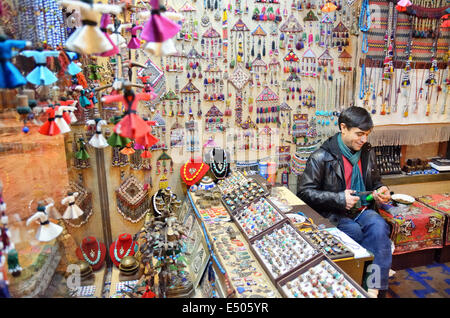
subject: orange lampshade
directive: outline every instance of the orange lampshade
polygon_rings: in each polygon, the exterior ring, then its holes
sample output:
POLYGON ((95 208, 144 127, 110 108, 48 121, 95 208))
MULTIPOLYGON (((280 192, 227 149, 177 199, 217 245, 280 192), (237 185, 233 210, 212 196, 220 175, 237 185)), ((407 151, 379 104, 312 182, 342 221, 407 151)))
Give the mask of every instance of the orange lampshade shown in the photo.
POLYGON ((329 1, 322 7, 321 11, 323 12, 327 12, 327 13, 335 11, 337 8, 336 4, 335 6, 331 1, 329 1))

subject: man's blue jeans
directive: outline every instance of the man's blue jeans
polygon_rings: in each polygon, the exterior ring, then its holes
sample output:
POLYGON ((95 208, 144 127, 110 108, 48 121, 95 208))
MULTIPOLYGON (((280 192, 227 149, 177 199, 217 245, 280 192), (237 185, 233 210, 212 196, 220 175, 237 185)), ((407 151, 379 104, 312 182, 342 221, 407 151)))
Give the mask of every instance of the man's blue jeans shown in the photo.
POLYGON ((366 209, 356 220, 346 217, 340 218, 337 228, 344 232, 363 247, 370 251, 374 255, 374 259, 372 263, 379 266, 380 277, 379 282, 379 287, 377 284, 373 287, 367 286, 370 288, 374 288, 382 290, 387 290, 388 286, 389 272, 392 261, 392 254, 390 237, 390 227, 382 217, 374 210, 366 209))

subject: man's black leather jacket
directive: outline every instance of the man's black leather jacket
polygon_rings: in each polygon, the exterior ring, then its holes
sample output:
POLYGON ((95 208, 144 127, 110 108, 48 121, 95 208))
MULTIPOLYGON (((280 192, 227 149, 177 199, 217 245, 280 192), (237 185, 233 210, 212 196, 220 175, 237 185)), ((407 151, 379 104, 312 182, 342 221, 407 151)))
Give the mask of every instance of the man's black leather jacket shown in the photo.
MULTIPOLYGON (((346 216, 349 211, 345 209, 346 203, 344 190, 346 189, 343 158, 337 142, 337 134, 336 134, 323 143, 321 147, 310 156, 307 162, 306 167, 300 179, 297 196, 324 217, 329 218, 332 222, 336 224, 342 216, 346 216)), ((374 151, 372 151, 369 143, 366 143, 361 150, 361 165, 364 183, 367 191, 372 191, 383 186, 376 164, 374 151)))

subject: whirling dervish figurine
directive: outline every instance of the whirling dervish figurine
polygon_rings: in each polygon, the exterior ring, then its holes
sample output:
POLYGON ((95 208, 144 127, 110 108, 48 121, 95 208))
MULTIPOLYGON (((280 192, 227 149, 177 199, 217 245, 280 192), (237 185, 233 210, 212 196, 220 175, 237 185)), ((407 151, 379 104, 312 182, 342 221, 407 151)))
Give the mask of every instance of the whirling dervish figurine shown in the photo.
POLYGON ((131 27, 132 23, 121 24, 120 20, 116 18, 114 18, 113 24, 109 24, 107 28, 107 29, 111 31, 111 36, 110 38, 115 45, 120 49, 121 48, 125 48, 127 45, 126 39, 121 35, 121 33, 123 29, 131 27))
POLYGON ((65 211, 63 215, 63 219, 76 219, 83 215, 84 211, 81 210, 79 206, 75 203, 76 199, 76 197, 80 194, 77 192, 67 192, 67 197, 64 198, 61 202, 61 204, 65 205, 69 204, 65 211))
POLYGON ((108 125, 106 121, 100 118, 95 118, 94 120, 90 120, 85 123, 88 125, 95 125, 95 133, 91 138, 88 143, 95 148, 104 148, 108 146, 110 146, 109 145, 102 133, 101 126, 106 125, 108 125))
POLYGON ((56 124, 55 119, 55 114, 56 110, 54 106, 50 105, 45 111, 47 113, 48 117, 47 121, 39 128, 38 132, 44 135, 51 136, 57 135, 61 133, 60 127, 56 124))
POLYGON ((102 102, 107 103, 122 102, 125 107, 124 115, 116 125, 114 128, 114 132, 123 137, 134 139, 144 136, 150 129, 146 122, 137 114, 137 108, 140 100, 144 100, 148 101, 157 97, 156 93, 135 93, 131 88, 130 83, 124 83, 124 94, 110 95, 102 97, 102 102))
POLYGON ((60 226, 54 223, 49 221, 49 212, 51 207, 53 207, 53 203, 51 203, 46 205, 42 202, 38 202, 37 212, 26 221, 26 226, 29 226, 32 222, 37 221, 41 224, 36 234, 36 240, 43 242, 47 242, 51 241, 59 236, 63 232, 63 227, 60 226))
POLYGON ((80 10, 82 25, 81 27, 76 29, 67 40, 65 44, 66 48, 72 51, 84 54, 100 54, 113 49, 113 46, 98 25, 103 13, 109 13, 117 15, 122 11, 122 6, 113 5, 98 3, 94 4, 93 0, 84 0, 80 1, 66 0, 60 0, 60 3, 65 7, 76 8, 80 10))
POLYGON ((141 47, 141 42, 139 38, 137 36, 137 32, 142 30, 143 28, 143 26, 142 25, 138 25, 132 24, 132 26, 125 31, 131 32, 131 38, 128 44, 128 48, 133 49, 137 49, 141 47))
MULTIPOLYGON (((170 12, 161 12, 159 0, 150 0, 151 12, 146 13, 150 15, 149 19, 145 24, 141 34, 142 39, 148 42, 144 48, 147 51, 157 56, 162 54, 165 55, 173 54, 177 52, 173 39, 180 30, 181 26, 173 21, 183 20, 183 18, 181 14, 170 12)), ((146 16, 144 12, 141 16, 142 17, 146 16)))
POLYGON ((60 53, 59 51, 45 51, 41 48, 35 50, 27 50, 22 52, 21 55, 28 57, 33 57, 37 66, 26 76, 27 81, 37 86, 42 85, 50 85, 54 83, 58 80, 54 73, 47 68, 47 57, 58 57, 60 53))
POLYGON ((78 54, 74 52, 70 52, 66 51, 65 53, 66 53, 71 63, 67 66, 67 73, 73 76, 74 76, 82 71, 81 67, 77 64, 72 61, 76 60, 78 58, 78 54))
POLYGON ((26 84, 26 81, 24 77, 20 72, 10 61, 13 56, 13 48, 22 49, 26 47, 29 42, 25 41, 8 39, 5 35, 0 35, 0 89, 6 88, 7 89, 12 89, 26 84))
POLYGON ((62 134, 67 133, 71 131, 71 129, 69 125, 63 115, 63 112, 71 110, 72 112, 76 110, 76 107, 68 106, 58 106, 56 107, 55 116, 55 122, 58 127, 59 127, 61 135, 62 134))

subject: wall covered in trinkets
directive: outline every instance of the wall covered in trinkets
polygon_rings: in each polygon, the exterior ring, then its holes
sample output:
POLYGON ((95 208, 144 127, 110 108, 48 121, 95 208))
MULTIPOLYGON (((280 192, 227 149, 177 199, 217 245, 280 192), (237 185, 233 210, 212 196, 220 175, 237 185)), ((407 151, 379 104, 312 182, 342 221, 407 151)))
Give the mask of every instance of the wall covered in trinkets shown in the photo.
MULTIPOLYGON (((180 169, 190 158, 204 155, 215 145, 227 148, 233 168, 258 166, 258 162, 278 162, 277 180, 294 189, 308 157, 326 138, 336 132, 338 113, 351 104, 364 106, 373 112, 376 125, 431 123, 447 123, 448 67, 444 66, 448 45, 448 29, 441 29, 435 43, 422 34, 428 23, 437 27, 439 19, 424 22, 414 21, 410 23, 419 33, 415 38, 406 24, 407 13, 398 13, 386 2, 341 0, 334 3, 323 0, 277 1, 223 0, 171 0, 163 3, 169 15, 182 15, 181 30, 173 39, 171 52, 164 46, 161 57, 143 50, 141 26, 148 20, 148 2, 133 1, 119 14, 107 14, 100 24, 119 47, 118 53, 109 55, 79 54, 66 59, 81 63, 82 72, 58 81, 59 90, 52 90, 49 85, 35 89, 41 103, 49 97, 54 103, 64 97, 75 102, 77 121, 71 125, 72 131, 64 136, 70 188, 84 194, 79 200, 89 213, 68 228, 79 241, 88 232, 95 236, 116 237, 123 232, 135 233, 142 225, 143 218, 151 203, 143 198, 156 192, 160 188, 169 186, 180 196, 185 195, 180 169), (157 98, 140 102, 137 107, 138 114, 152 122, 152 134, 160 140, 149 149, 136 146, 113 132, 114 125, 126 107, 112 96, 122 80, 132 80, 134 92, 156 92, 157 98), (427 50, 435 44, 436 52, 434 62, 429 65, 419 65, 433 58, 427 50), (110 218, 109 227, 101 226, 106 216, 110 218), (372 12, 371 23, 367 24, 367 12, 372 12), (98 138, 97 130, 102 132, 106 140, 98 138), (429 71, 437 63, 438 70, 429 71), (394 39, 397 45, 390 49, 394 39)), ((5 33, 31 42, 35 45, 45 44, 47 49, 57 49, 81 23, 80 9, 71 4, 63 12, 54 0, 8 0, 3 7, 2 21, 5 33)), ((20 55, 20 71, 31 71, 33 66, 20 55)), ((54 197, 58 203, 63 197, 54 197)))
MULTIPOLYGON (((448 64, 450 37, 450 30, 446 16, 448 12, 448 3, 444 1, 430 1, 426 0, 400 1, 397 7, 394 2, 379 0, 366 0, 361 2, 359 27, 360 31, 357 54, 357 68, 356 87, 354 98, 356 105, 365 107, 372 112, 375 125, 379 126, 397 124, 405 125, 416 124, 436 124, 449 122, 448 102, 448 89, 449 83, 448 64)), ((436 141, 448 141, 448 137, 436 141)))

